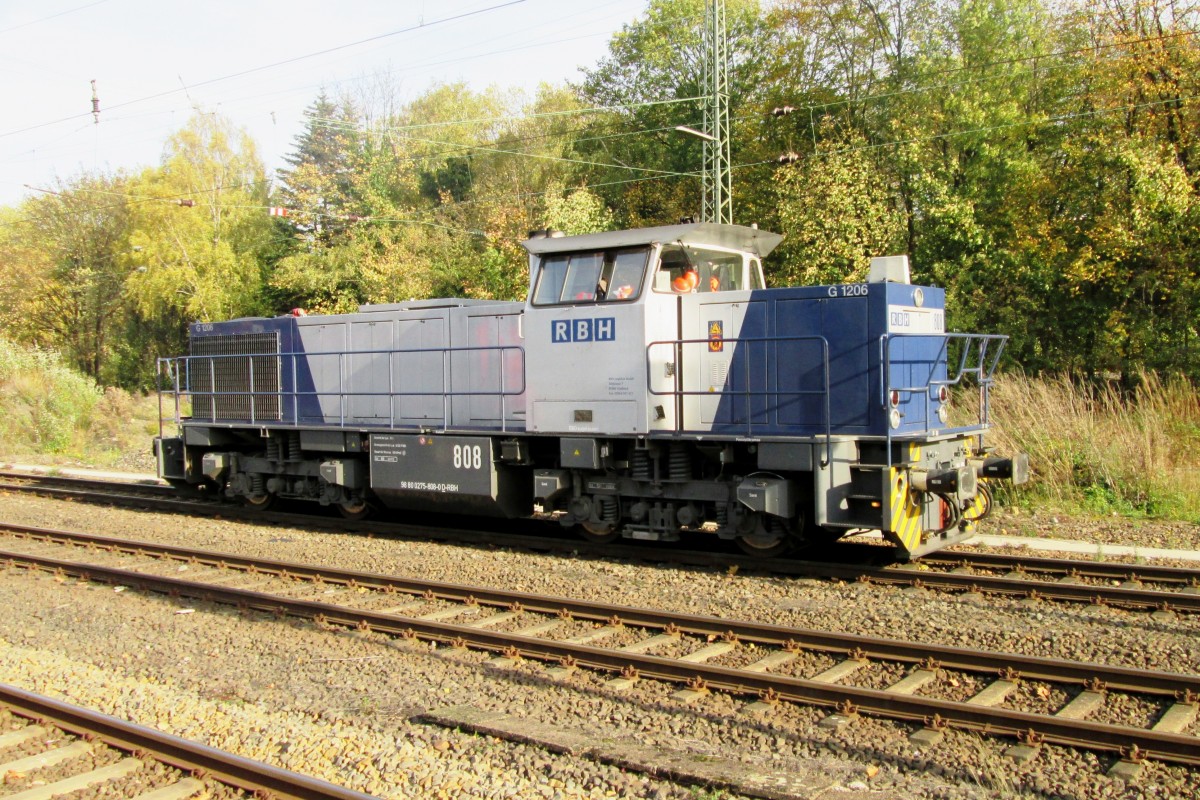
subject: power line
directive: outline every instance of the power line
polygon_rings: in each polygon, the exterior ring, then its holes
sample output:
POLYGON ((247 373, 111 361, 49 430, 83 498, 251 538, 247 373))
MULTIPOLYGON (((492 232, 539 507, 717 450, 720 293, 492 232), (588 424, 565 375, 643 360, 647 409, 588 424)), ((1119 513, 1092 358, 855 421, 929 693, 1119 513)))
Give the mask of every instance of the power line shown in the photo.
MULTIPOLYGON (((1013 128, 1050 125, 1073 119, 1079 119, 1198 99, 1196 95, 1185 97, 1109 108, 1052 117, 1042 120, 1026 120, 1022 122, 955 131, 923 137, 885 142, 813 153, 811 158, 825 158, 859 151, 880 149, 908 144, 917 144, 980 133, 986 133, 1013 128)), ((679 173, 675 175, 661 175, 577 185, 572 190, 592 189, 680 177, 698 178, 700 173, 679 173)), ((550 191, 508 193, 456 202, 454 207, 504 200, 522 200, 545 195, 550 191)), ((730 168, 736 170, 768 165, 779 166, 777 158, 736 164, 730 168)), ((434 209, 425 213, 434 213, 434 209)))
MULTIPOLYGON (((933 71, 922 77, 947 75, 972 70, 988 70, 1001 66, 1019 64, 1076 55, 1080 55, 1124 47, 1192 37, 1200 35, 1200 31, 1184 31, 1175 33, 1120 41, 1069 50, 999 60, 978 65, 965 65, 933 71)), ((811 111, 856 103, 862 103, 941 89, 952 89, 997 79, 1012 79, 1013 75, 1001 74, 985 75, 959 82, 921 85, 855 98, 849 98, 800 106, 797 110, 811 111)), ((1077 66, 1078 62, 1069 62, 1055 66, 1033 67, 1032 74, 1077 66)), ((1139 54, 1131 53, 1117 58, 1121 60, 1137 58, 1139 54)))
MULTIPOLYGON (((1055 116, 1040 120, 1029 119, 1019 122, 954 131, 922 137, 892 140, 853 147, 813 152, 809 158, 822 158, 855 152, 880 149, 910 144, 917 144, 980 133, 987 133, 1024 127, 1038 127, 1076 119, 1081 119, 1176 103, 1185 103, 1197 99, 1198 94, 1181 97, 1055 116)), ((591 189, 678 177, 700 177, 697 172, 680 172, 629 179, 586 184, 570 187, 574 190, 591 189)), ((520 200, 549 194, 549 190, 544 191, 508 193, 455 202, 455 207, 507 199, 520 200)), ((138 202, 163 202, 174 203, 184 196, 195 192, 187 192, 166 197, 152 197, 94 189, 80 189, 80 191, 131 198, 138 202)), ((732 165, 732 169, 743 169, 758 166, 779 164, 776 158, 732 165)), ((219 187, 221 191, 237 189, 268 182, 268 177, 259 180, 219 187)), ((244 206, 228 205, 234 207, 268 209, 265 205, 244 206)))
MULTIPOLYGON (((874 150, 913 144, 920 144, 974 134, 987 133, 1025 127, 1037 127, 1064 122, 1170 104, 1183 104, 1196 99, 1199 95, 1168 98, 1168 99, 1055 116, 1040 120, 1027 119, 1023 121, 949 132, 922 137, 894 140, 826 151, 814 151, 809 158, 821 158, 861 151, 874 150)), ((736 169, 779 163, 778 158, 736 165, 736 169)))
POLYGON ((47 21, 69 14, 97 6, 107 2, 110 0, 95 0, 97 1, 69 9, 37 19, 23 23, 4 29, 0 29, 0 34, 3 34, 47 21))
POLYGON ((674 175, 683 174, 674 171, 589 161, 561 156, 533 153, 527 151, 509 150, 481 145, 457 144, 441 141, 408 136, 398 136, 401 140, 420 143, 455 147, 475 151, 506 155, 516 155, 534 159, 570 163, 585 166, 612 168, 640 172, 654 173, 666 175, 674 175))
MULTIPOLYGON (((419 24, 387 33, 301 55, 264 65, 209 79, 192 84, 189 88, 197 88, 290 64, 367 43, 438 25, 471 17, 519 4, 526 0, 510 0, 503 3, 419 24)), ((85 112, 56 120, 1 133, 0 139, 87 116, 91 113, 85 112)), ((187 88, 178 88, 164 91, 139 98, 107 106, 106 110, 120 108, 158 98, 184 92, 187 88)))
MULTIPOLYGON (((422 62, 405 66, 403 69, 418 69, 434 66, 439 66, 525 50, 565 43, 594 37, 604 33, 593 33, 580 36, 555 39, 448 59, 422 62)), ((375 76, 342 79, 329 83, 315 84, 246 96, 233 100, 222 101, 221 105, 227 105, 309 91, 330 85, 340 86, 374 78, 375 76)), ((192 106, 188 104, 178 109, 148 112, 131 116, 107 116, 110 122, 126 121, 137 116, 152 116, 185 111, 192 106)), ((22 155, 8 159, 1 163, 13 163, 22 159, 22 155)), ((392 69, 383 74, 389 77, 398 70, 392 69)), ((86 128, 80 128, 62 139, 65 139, 86 128)), ((75 119, 70 117, 49 124, 75 119)), ((99 0, 104 3, 109 0, 99 0)))
MULTIPOLYGON (((527 114, 500 115, 488 117, 413 124, 409 125, 394 125, 378 126, 376 130, 394 132, 416 130, 434 127, 441 127, 459 125, 473 125, 492 124, 507 121, 519 121, 531 119, 539 119, 616 111, 646 107, 694 102, 703 98, 701 97, 681 98, 575 109, 527 114)), ((334 123, 338 120, 328 120, 334 123)))

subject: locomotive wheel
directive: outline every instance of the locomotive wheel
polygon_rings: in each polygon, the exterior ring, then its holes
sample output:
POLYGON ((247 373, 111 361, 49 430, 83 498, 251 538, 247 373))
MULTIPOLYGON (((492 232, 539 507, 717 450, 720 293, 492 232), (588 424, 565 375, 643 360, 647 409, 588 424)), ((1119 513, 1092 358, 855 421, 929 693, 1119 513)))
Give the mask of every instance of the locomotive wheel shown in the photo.
POLYGON ((620 531, 615 525, 604 523, 582 522, 577 527, 577 532, 584 540, 594 544, 608 544, 620 538, 620 531))
POLYGON ((365 500, 354 501, 339 503, 337 507, 342 517, 351 521, 361 520, 369 516, 373 510, 369 503, 365 500))
POLYGON ((769 518, 757 511, 743 519, 739 527, 740 533, 736 539, 739 548, 746 554, 754 557, 767 558, 777 557, 790 552, 797 546, 798 540, 786 524, 777 518, 769 518))
POLYGON ((276 496, 272 494, 265 494, 261 495, 253 496, 246 495, 242 497, 243 505, 248 508, 257 511, 266 511, 273 507, 276 500, 276 496))
POLYGON ((739 547, 746 554, 755 557, 768 558, 781 556, 789 552, 793 549, 795 542, 790 536, 761 532, 738 536, 736 540, 739 547))

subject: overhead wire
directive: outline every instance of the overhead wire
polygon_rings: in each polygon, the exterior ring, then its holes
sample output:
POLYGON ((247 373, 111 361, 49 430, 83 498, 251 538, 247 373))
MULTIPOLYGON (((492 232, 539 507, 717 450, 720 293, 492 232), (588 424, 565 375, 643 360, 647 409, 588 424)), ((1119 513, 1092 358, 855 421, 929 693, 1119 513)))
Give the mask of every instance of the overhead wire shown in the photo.
MULTIPOLYGON (((975 133, 990 132, 1033 125, 1045 125, 1068 120, 1166 104, 1180 100, 1172 99, 1049 117, 1043 120, 1032 120, 949 132, 923 137, 875 143, 854 147, 814 152, 811 157, 826 157, 857 150, 876 149, 932 141, 975 133)), ((1067 55, 1105 50, 1112 48, 1195 35, 1195 31, 1105 44, 1074 50, 995 61, 976 68, 985 69, 1000 65, 1035 61, 1067 55)), ((536 115, 516 115, 468 120, 458 120, 409 126, 394 126, 391 130, 398 131, 411 130, 442 125, 458 125, 492 123, 512 119, 520 119, 581 113, 577 109, 536 115)), ((1012 76, 992 75, 954 84, 929 85, 873 95, 858 100, 883 99, 917 91, 929 91, 941 88, 951 88, 985 80, 1012 76)), ((582 185, 574 188, 595 188, 672 177, 693 177, 698 173, 661 171, 665 174, 635 179, 582 185)), ((774 163, 774 159, 735 165, 734 170, 774 163)), ((659 101, 636 105, 656 105, 664 103, 692 102, 701 98, 684 98, 675 100, 659 101)), ((545 194, 545 192, 514 193, 505 197, 525 198, 545 194)), ((843 100, 832 103, 813 104, 807 108, 823 108, 852 101, 843 100)), ((625 168, 625 166, 576 161, 585 165, 614 168, 625 168)), ((949 74, 976 67, 964 66, 938 72, 934 74, 949 74)), ((628 108, 624 106, 609 106, 591 110, 599 112, 628 108)), ((480 148, 491 151, 517 155, 527 155, 519 151, 503 151, 492 148, 480 148)), ((622 132, 611 136, 637 135, 651 131, 622 132)), ((470 145, 440 143, 458 149, 474 147, 470 145)), ((545 137, 569 135, 569 132, 542 134, 545 137)), ((1035 67, 1031 74, 1037 74, 1042 68, 1035 67)), ((741 117, 740 120, 751 119, 756 117, 741 117)), ((1059 67, 1047 67, 1043 69, 1056 69, 1059 67)), ((428 140, 417 140, 437 144, 428 140)), ((1195 98, 1188 96, 1184 101, 1195 98)), ((503 199, 499 197, 487 200, 503 199)), ((555 159, 567 161, 571 159, 555 159)), ((464 202, 480 202, 481 200, 464 202)))
MULTIPOLYGON (((979 127, 931 135, 815 152, 808 158, 823 158, 855 152, 936 141, 954 137, 1023 127, 1051 125, 1060 122, 1181 102, 1186 102, 1197 99, 1198 95, 1190 95, 1185 97, 1113 107, 1057 116, 1039 120, 1028 120, 1000 125, 979 127)), ((571 187, 572 190, 600 188, 681 177, 700 177, 698 172, 657 175, 621 180, 582 184, 571 187)), ((455 207, 505 200, 523 200, 548 194, 553 190, 506 193, 456 202, 455 207)), ((435 224, 415 217, 392 218, 371 216, 359 221, 374 223, 391 222, 425 224, 435 224)), ((779 165, 775 158, 733 165, 731 169, 737 170, 766 165, 779 165)), ((138 202, 175 202, 183 196, 157 197, 139 197, 135 195, 123 195, 138 198, 138 202)), ((233 208, 268 209, 267 205, 228 205, 233 208)), ((479 232, 437 224, 437 226, 474 234, 479 232)), ((254 181, 222 188, 230 189, 262 182, 254 181)), ((119 193, 96 190, 84 191, 123 196, 119 193)), ((436 213, 438 209, 429 209, 419 213, 436 213)), ((325 215, 331 218, 339 218, 335 215, 325 215)))
MULTIPOLYGON (((1030 62, 1037 62, 1061 57, 1193 36, 1200 31, 1191 31, 1181 33, 1161 35, 1048 53, 997 60, 976 66, 966 66, 937 71, 931 74, 940 75, 949 74, 969 69, 989 70, 995 67, 1030 62)), ((886 100, 909 94, 951 89, 998 80, 1014 80, 1010 73, 994 73, 959 82, 928 84, 853 98, 848 98, 798 106, 797 111, 818 111, 843 105, 858 104, 886 100)), ((535 118, 539 115, 513 115, 509 117, 498 117, 475 120, 455 120, 423 124, 429 126, 449 126, 515 119, 535 118)), ((702 96, 619 106, 597 107, 597 111, 621 109, 634 109, 640 106, 700 101, 702 96)), ((1055 65, 1035 66, 1029 74, 1034 75, 1078 65, 1071 63, 1063 63, 1055 65)), ((376 126, 365 132, 374 135, 383 131, 412 129, 416 126, 376 126)), ((761 114, 735 116, 733 122, 760 120, 761 114)), ((452 152, 456 152, 475 147, 471 145, 446 143, 452 152)), ((347 127, 341 121, 324 118, 329 125, 347 127)), ((547 138, 555 136, 569 136, 571 131, 544 134, 547 138)), ((1136 54, 1129 54, 1124 59, 1136 58, 1136 54)), ((517 155, 521 151, 505 151, 517 155)), ((538 159, 537 153, 530 156, 538 159)))
POLYGON ((109 0, 96 0, 94 2, 68 9, 49 15, 0 30, 0 35, 54 19, 73 13, 97 6, 109 2, 109 0))
MULTIPOLYGON (((108 105, 106 110, 125 107, 161 97, 173 95, 193 89, 294 63, 374 41, 446 23, 461 20, 522 3, 526 0, 510 0, 484 8, 473 10, 362 39, 259 66, 208 79, 179 88, 167 90, 131 100, 108 105)), ((0 139, 90 115, 91 111, 6 132, 0 132, 0 139)))
MULTIPOLYGON (((566 38, 556 38, 503 49, 440 60, 423 62, 412 65, 412 68, 418 68, 427 67, 433 65, 441 65, 488 56, 491 53, 496 54, 547 46, 558 44, 564 41, 572 41, 588 37, 568 37, 566 38)), ((43 160, 55 157, 50 153, 54 148, 43 146, 31 148, 22 153, 16 154, 6 159, 1 163, 15 163, 24 162, 28 163, 32 161, 43 160)), ((106 114, 107 119, 114 122, 118 122, 139 117, 166 115, 174 115, 177 111, 183 113, 188 107, 182 106, 178 109, 172 109, 131 115, 111 114, 106 114)), ((258 94, 240 98, 233 100, 227 99, 217 104, 227 106, 231 103, 244 103, 252 99, 257 98, 276 96, 283 94, 296 94, 298 89, 289 89, 282 92, 276 91, 258 94)), ((35 126, 32 126, 15 131, 10 131, 0 135, 0 137, 7 136, 44 126, 64 122, 76 118, 82 118, 87 116, 87 114, 80 114, 73 117, 64 118, 35 126)), ((255 69, 220 77, 201 82, 197 84, 191 84, 189 88, 193 88, 220 80, 224 80, 248 72, 266 69, 274 65, 265 65, 255 69)), ((343 85, 354 82, 373 78, 375 76, 366 76, 353 79, 349 79, 341 81, 336 81, 333 85, 343 85)), ((138 98, 140 99, 105 107, 107 111, 123 107, 148 98, 138 98)), ((317 55, 338 48, 331 48, 326 50, 297 57, 287 61, 292 61, 317 55)), ((84 128, 82 128, 75 131, 70 135, 59 139, 60 142, 67 140, 77 133, 84 128)), ((576 19, 580 15, 576 12, 572 12, 566 19, 576 19)), ((438 20, 426 24, 425 27, 455 18, 451 17, 446 20, 438 20)), ((176 92, 184 91, 183 88, 169 92, 162 93, 153 96, 159 96, 176 92)), ((73 148, 68 147, 67 152, 78 151, 79 147, 73 148)), ((398 31, 382 35, 383 36, 393 35, 403 31, 398 31)), ((491 9, 483 9, 470 13, 480 13, 491 9)), ((542 22, 542 27, 550 23, 542 22)), ((274 112, 271 112, 272 119, 274 119, 274 112)), ((351 45, 343 45, 340 47, 348 47, 351 45)), ((503 7, 501 6, 493 6, 492 8, 503 7)), ((288 62, 275 62, 278 64, 288 62)), ((367 39, 362 41, 369 41, 372 39, 367 39)), ((588 36, 597 35, 595 34, 589 34, 588 36)), ((574 27, 581 27, 577 25, 574 27)), ((59 150, 64 149, 60 147, 59 150)))
MULTIPOLYGON (((978 65, 964 65, 937 70, 927 73, 921 77, 952 74, 972 70, 989 70, 995 67, 1039 61, 1073 55, 1080 55, 1131 46, 1170 40, 1189 38, 1200 35, 1200 29, 1112 42, 1081 48, 1003 59, 978 65)), ((846 98, 801 106, 796 110, 817 110, 823 108, 873 101, 943 89, 953 89, 993 80, 1013 78, 1011 74, 996 73, 958 82, 920 85, 854 98, 846 98)), ((1068 68, 1079 64, 1067 62, 1056 66, 1034 67, 1033 73, 1068 68)), ((1135 53, 1121 57, 1121 60, 1136 58, 1135 53)))

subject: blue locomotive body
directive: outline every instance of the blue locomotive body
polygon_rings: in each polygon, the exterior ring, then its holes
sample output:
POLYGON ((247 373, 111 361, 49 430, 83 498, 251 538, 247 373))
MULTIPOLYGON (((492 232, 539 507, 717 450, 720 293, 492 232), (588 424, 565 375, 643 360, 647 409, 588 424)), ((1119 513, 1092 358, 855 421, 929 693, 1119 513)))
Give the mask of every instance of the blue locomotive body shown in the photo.
POLYGON ((994 457, 986 450, 987 394, 1005 337, 944 333, 944 291, 909 284, 905 258, 877 259, 868 282, 833 286, 766 289, 759 261, 780 241, 777 235, 738 226, 692 224, 579 236, 530 238, 530 293, 525 303, 453 299, 364 306, 355 314, 248 319, 192 325, 189 356, 164 361, 179 434, 156 439, 161 475, 174 483, 207 486, 259 506, 279 497, 310 499, 357 516, 375 505, 521 516, 540 510, 600 541, 616 538, 672 539, 687 531, 735 539, 749 552, 768 555, 863 528, 880 530, 909 558, 964 538, 991 504, 985 478, 1025 480, 1027 461, 994 457), (950 398, 967 384, 980 395, 979 413, 966 424, 950 423, 950 398))

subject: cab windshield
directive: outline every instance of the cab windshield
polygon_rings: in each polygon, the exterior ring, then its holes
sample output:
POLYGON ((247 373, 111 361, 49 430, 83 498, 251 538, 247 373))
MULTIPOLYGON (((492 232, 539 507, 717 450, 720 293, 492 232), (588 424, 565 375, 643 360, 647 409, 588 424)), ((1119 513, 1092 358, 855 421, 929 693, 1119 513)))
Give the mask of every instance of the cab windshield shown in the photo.
POLYGON ((553 254, 542 257, 533 299, 534 305, 583 304, 631 301, 637 298, 640 293, 650 249, 645 247, 575 253, 553 254))

